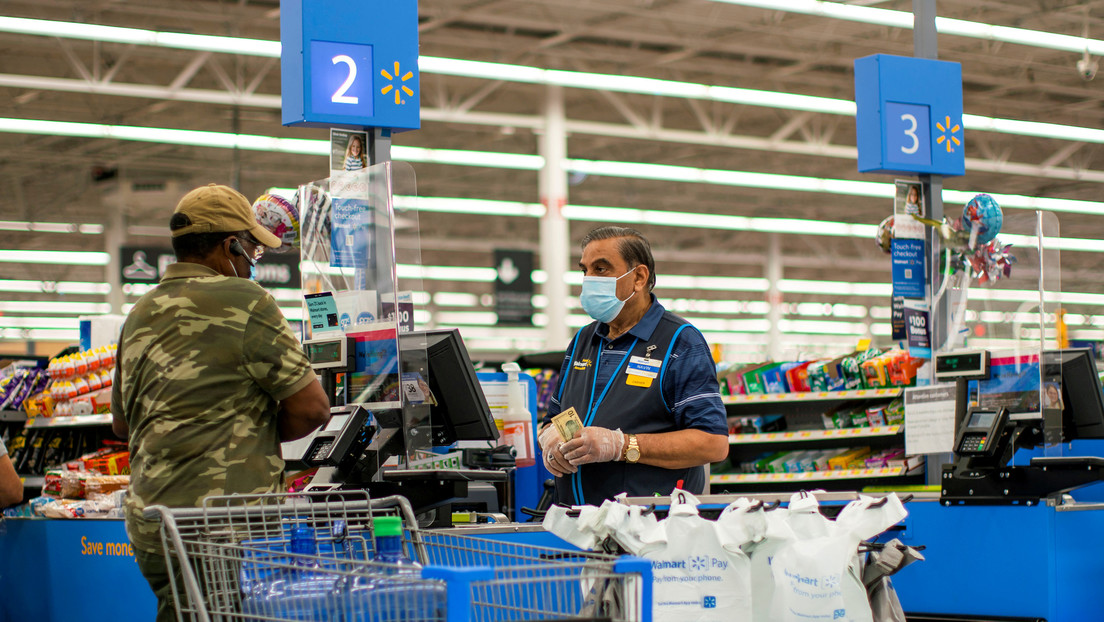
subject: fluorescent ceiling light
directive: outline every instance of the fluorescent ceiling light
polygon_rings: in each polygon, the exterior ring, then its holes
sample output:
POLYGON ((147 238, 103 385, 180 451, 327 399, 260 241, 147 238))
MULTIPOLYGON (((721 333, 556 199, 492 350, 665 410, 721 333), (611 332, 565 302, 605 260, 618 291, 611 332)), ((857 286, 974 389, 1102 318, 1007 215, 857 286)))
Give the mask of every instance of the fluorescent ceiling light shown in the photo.
POLYGON ((467 198, 427 197, 417 197, 397 195, 393 198, 395 206, 405 209, 415 209, 420 212, 454 213, 496 216, 541 217, 546 213, 544 206, 538 203, 531 203, 467 198))
MULTIPOLYGON (((810 177, 763 172, 710 169, 620 161, 565 159, 565 169, 590 175, 669 181, 708 183, 712 185, 828 193, 854 197, 893 198, 894 187, 890 182, 810 177)), ((316 156, 329 154, 329 141, 185 130, 127 126, 53 122, 30 119, 0 118, 0 131, 18 134, 42 134, 150 141, 183 145, 260 150, 278 150, 316 156)), ((543 157, 523 154, 505 154, 501 152, 393 147, 392 154, 396 159, 460 166, 476 166, 538 171, 543 165, 543 157)), ((1002 207, 1079 213, 1104 214, 1104 202, 991 193, 1002 207)), ((826 228, 820 221, 809 221, 821 233, 873 235, 873 225, 844 225, 859 230, 826 228)), ((591 207, 576 209, 571 205, 564 212, 579 220, 611 216, 591 207)), ((977 193, 963 190, 943 190, 945 202, 967 203, 977 193)), ((667 212, 655 211, 648 214, 660 224, 678 224, 667 212)), ((728 223, 734 230, 742 221, 719 217, 702 217, 717 223, 728 223)), ((762 231, 774 231, 768 219, 761 219, 762 231)), ((778 221, 787 226, 794 224, 788 221, 778 221)), ((782 233, 800 233, 790 230, 782 233)))
MULTIPOLYGON (((934 21, 939 34, 952 35, 1079 53, 1086 51, 1094 55, 1104 55, 1104 41, 1083 37, 995 25, 937 16, 934 21)), ((793 12, 843 20, 909 29, 914 28, 914 15, 910 12, 861 6, 818 0, 713 0, 723 3, 767 9, 773 11, 793 12)))
POLYGON ((111 306, 106 303, 84 302, 33 301, 32 301, 0 301, 0 311, 8 312, 27 313, 74 314, 106 314, 111 312, 111 306))
POLYGON ((77 317, 39 317, 17 316, 0 316, 0 328, 32 328, 78 330, 79 329, 77 317))
POLYGON ((779 328, 782 333, 795 334, 860 335, 866 334, 869 328, 864 323, 782 319, 779 323, 779 328))
POLYGON ((12 33, 119 43, 126 44, 259 56, 271 58, 280 58, 281 44, 277 41, 224 36, 163 32, 133 28, 13 17, 0 17, 0 31, 12 33))
POLYGON ((68 294, 89 295, 104 295, 110 292, 111 286, 106 283, 59 281, 60 282, 46 281, 20 280, 0 280, 0 291, 11 292, 36 293, 46 293, 64 295, 68 294))
MULTIPOLYGON (((437 57, 421 56, 418 63, 421 72, 492 80, 565 86, 576 88, 706 100, 745 105, 850 116, 855 115, 855 104, 850 100, 641 77, 546 69, 536 67, 437 57)), ((276 58, 280 57, 280 42, 245 38, 152 31, 140 29, 35 19, 0 17, 0 32, 81 39, 276 58)), ((1092 54, 1104 55, 1104 41, 936 17, 938 32, 1080 52, 1087 50, 1092 54)), ((912 28, 912 13, 814 0, 792 0, 782 3, 771 0, 717 0, 731 3, 906 28, 912 28)), ((966 129, 1058 138, 1083 142, 1104 143, 1104 130, 964 114, 963 123, 966 129)), ((265 149, 259 145, 242 148, 265 149)))
POLYGON ((105 226, 97 224, 83 224, 56 222, 14 221, 0 221, 0 230, 7 231, 15 231, 61 233, 102 234, 105 226))
POLYGON ((433 303, 438 306, 479 307, 479 296, 475 294, 455 292, 442 292, 433 293, 433 303))
POLYGON ((108 252, 62 251, 24 250, 0 250, 0 262, 50 264, 62 264, 100 266, 107 265, 109 258, 108 252))
POLYGON ((9 328, 0 330, 0 339, 12 341, 56 341, 71 342, 79 339, 79 329, 39 329, 9 328))

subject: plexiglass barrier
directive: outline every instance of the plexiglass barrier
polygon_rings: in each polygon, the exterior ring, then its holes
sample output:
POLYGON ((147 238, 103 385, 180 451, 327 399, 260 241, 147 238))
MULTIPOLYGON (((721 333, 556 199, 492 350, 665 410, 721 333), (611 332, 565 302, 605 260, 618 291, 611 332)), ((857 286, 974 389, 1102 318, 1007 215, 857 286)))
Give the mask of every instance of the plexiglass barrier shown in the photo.
POLYGON ((425 361, 426 352, 401 341, 400 334, 414 329, 414 295, 423 291, 419 270, 408 268, 421 266, 418 216, 410 200, 403 203, 409 207, 395 209, 395 194, 416 198, 416 177, 412 168, 406 163, 384 162, 361 170, 335 172, 331 177, 302 185, 298 193, 301 218, 302 288, 304 299, 304 336, 306 340, 343 335, 355 340, 355 371, 345 375, 339 389, 349 403, 360 403, 373 412, 378 424, 390 427, 400 420, 405 446, 397 453, 404 464, 413 450, 428 447, 430 423, 422 391, 409 389, 425 386, 428 379, 402 373, 404 360, 425 361))
MULTIPOLYGON (((991 379, 971 382, 969 393, 970 406, 986 409, 1007 408, 1013 421, 1045 421, 1044 430, 1052 431, 1061 427, 1061 406, 1055 407, 1054 386, 1061 386, 1062 365, 1058 359, 1058 312, 1061 295, 1061 280, 1058 218, 1050 212, 1013 212, 1004 212, 1000 233, 994 238, 1000 246, 992 253, 982 253, 956 258, 953 250, 944 250, 941 262, 943 280, 936 294, 934 307, 944 310, 945 339, 938 347, 939 352, 985 349, 991 354, 991 379), (999 253, 1004 253, 1009 260, 1001 263, 999 253)), ((1059 436, 1048 435, 1045 451, 1048 455, 1061 455, 1064 449, 1059 436)))

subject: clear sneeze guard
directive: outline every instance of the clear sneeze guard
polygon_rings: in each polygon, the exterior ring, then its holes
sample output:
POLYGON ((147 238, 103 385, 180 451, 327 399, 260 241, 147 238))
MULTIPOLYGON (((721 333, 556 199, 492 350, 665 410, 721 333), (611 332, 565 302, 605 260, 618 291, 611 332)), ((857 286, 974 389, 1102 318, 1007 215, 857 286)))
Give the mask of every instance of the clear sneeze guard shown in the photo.
POLYGON ((415 295, 422 296, 419 223, 415 208, 416 177, 412 168, 406 163, 384 162, 358 171, 334 171, 331 177, 299 186, 299 209, 301 217, 302 287, 304 298, 304 340, 345 334, 356 342, 355 371, 345 375, 340 386, 349 403, 363 404, 383 427, 401 426, 404 443, 399 462, 407 464, 413 451, 428 448, 431 428, 425 390, 428 379, 402 369, 425 369, 426 351, 401 340, 400 334, 413 330, 415 295))

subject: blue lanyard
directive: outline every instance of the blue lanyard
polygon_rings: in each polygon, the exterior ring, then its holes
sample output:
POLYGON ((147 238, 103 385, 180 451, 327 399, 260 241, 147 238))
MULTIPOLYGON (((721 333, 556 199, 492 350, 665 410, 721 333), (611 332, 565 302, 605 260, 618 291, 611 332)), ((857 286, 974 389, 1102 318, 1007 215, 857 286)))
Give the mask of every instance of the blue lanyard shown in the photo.
POLYGON ((596 412, 620 371, 625 365, 639 339, 635 337, 633 341, 628 348, 620 363, 610 377, 599 397, 597 402, 594 401, 594 394, 598 382, 598 378, 602 350, 600 347, 596 359, 594 375, 589 403, 589 408, 583 425, 587 426, 591 425, 595 416, 596 412))
MULTIPOLYGON (((634 349, 640 338, 635 337, 615 370, 610 377, 598 398, 597 402, 594 401, 594 394, 598 381, 601 357, 603 348, 599 348, 596 358, 594 375, 592 381, 592 386, 587 415, 584 422, 584 426, 590 426, 601 403, 634 349)), ((583 495, 581 483, 582 465, 580 465, 577 472, 571 475, 571 486, 576 506, 583 503, 583 495)))

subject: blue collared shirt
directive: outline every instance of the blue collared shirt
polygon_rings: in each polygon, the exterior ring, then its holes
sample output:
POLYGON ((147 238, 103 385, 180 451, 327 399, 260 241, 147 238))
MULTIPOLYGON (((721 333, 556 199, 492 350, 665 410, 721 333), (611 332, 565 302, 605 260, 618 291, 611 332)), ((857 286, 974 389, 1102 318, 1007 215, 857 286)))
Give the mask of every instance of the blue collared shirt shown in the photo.
MULTIPOLYGON (((720 396, 715 366, 708 344, 698 330, 684 330, 678 335, 663 384, 663 397, 673 412, 678 429, 695 429, 714 434, 727 434, 727 415, 720 396)), ((651 293, 651 304, 642 319, 628 331, 612 341, 608 338, 609 325, 600 323, 592 339, 602 341, 603 355, 600 359, 596 378, 599 393, 609 382, 633 342, 638 339, 647 343, 666 310, 651 293)), ((554 391, 544 422, 548 422, 563 409, 554 391)), ((560 370, 560 379, 567 375, 571 350, 570 343, 560 370)))

